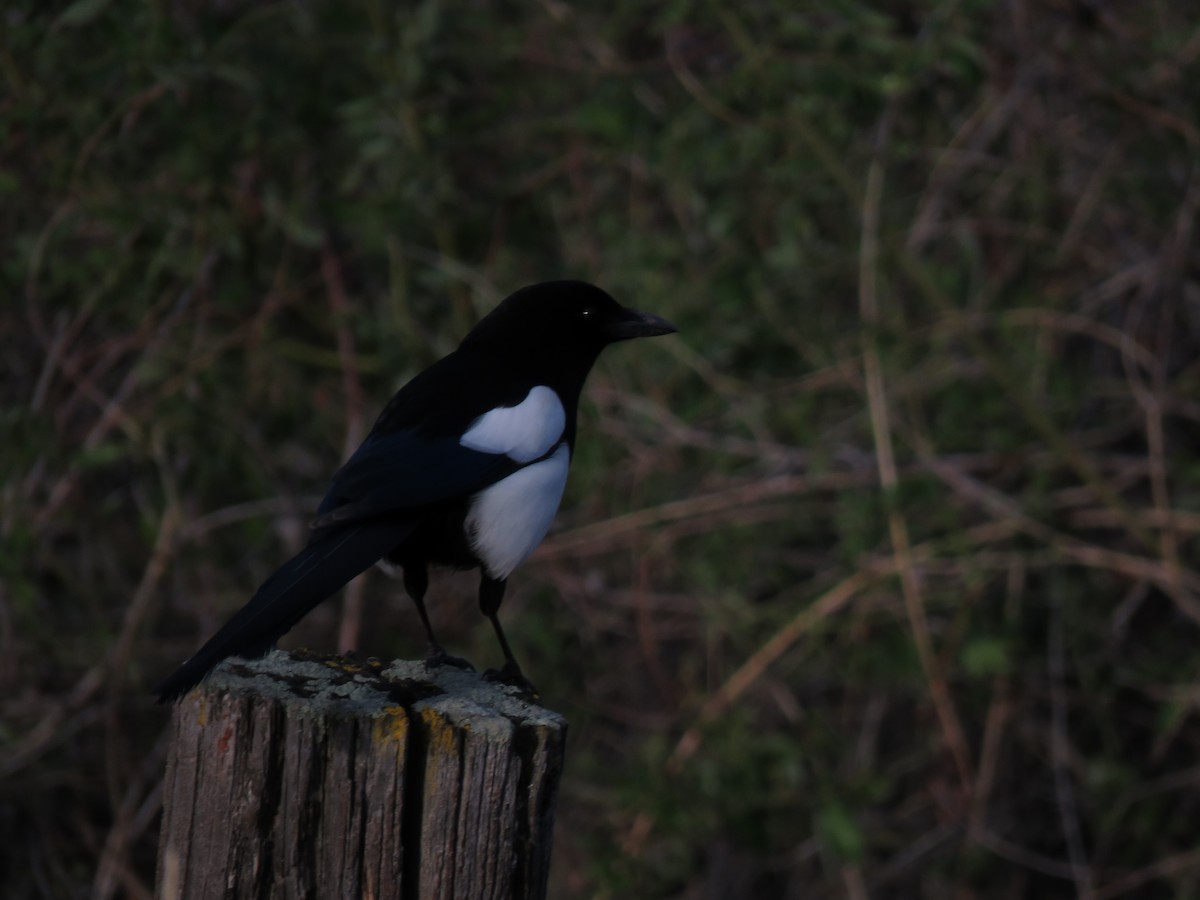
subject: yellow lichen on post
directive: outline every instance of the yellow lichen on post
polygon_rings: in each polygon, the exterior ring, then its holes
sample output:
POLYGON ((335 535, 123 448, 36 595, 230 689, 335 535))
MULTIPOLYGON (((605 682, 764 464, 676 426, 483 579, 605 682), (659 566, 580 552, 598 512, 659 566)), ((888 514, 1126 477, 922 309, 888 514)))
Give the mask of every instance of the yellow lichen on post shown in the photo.
POLYGON ((374 739, 378 741, 389 741, 401 744, 405 743, 408 737, 410 724, 407 711, 403 707, 395 706, 383 709, 374 719, 374 739))

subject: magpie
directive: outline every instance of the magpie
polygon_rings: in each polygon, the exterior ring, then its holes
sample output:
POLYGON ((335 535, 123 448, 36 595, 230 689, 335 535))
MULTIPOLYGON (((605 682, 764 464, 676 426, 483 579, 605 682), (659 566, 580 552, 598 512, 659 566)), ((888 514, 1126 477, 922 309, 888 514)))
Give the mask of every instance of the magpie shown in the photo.
POLYGON ((263 582, 248 603, 156 689, 161 702, 174 700, 202 681, 218 663, 230 656, 252 658, 265 655, 305 614, 376 562, 400 567, 406 592, 414 602, 429 643, 429 663, 469 665, 448 655, 435 636, 424 604, 430 566, 480 570, 479 606, 493 626, 506 662, 495 677, 529 688, 497 618, 508 578, 542 541, 559 506, 575 445, 577 404, 587 375, 605 346, 627 339, 673 333, 677 328, 659 316, 623 307, 601 289, 582 281, 551 281, 519 289, 478 322, 457 349, 414 377, 390 399, 364 441, 334 476, 312 522, 306 547, 263 582))

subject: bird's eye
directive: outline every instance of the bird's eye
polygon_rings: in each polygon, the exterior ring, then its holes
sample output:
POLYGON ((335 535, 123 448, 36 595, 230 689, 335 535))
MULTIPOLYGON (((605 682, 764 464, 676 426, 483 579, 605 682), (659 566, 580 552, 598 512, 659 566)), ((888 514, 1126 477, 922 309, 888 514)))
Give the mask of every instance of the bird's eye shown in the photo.
POLYGON ((594 312, 592 308, 584 308, 580 314, 582 318, 586 319, 591 317, 594 312))

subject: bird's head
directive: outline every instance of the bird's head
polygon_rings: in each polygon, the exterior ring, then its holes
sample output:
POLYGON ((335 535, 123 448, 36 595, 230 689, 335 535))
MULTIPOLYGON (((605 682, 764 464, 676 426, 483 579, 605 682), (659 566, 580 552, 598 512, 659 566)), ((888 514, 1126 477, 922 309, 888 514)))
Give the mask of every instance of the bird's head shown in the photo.
POLYGON ((541 360, 571 361, 573 370, 582 367, 583 376, 606 345, 628 339, 669 334, 678 331, 674 325, 660 316, 622 306, 603 290, 586 282, 566 280, 540 283, 523 288, 512 294, 476 325, 462 344, 488 345, 501 350, 505 355, 520 356, 531 362, 541 360))

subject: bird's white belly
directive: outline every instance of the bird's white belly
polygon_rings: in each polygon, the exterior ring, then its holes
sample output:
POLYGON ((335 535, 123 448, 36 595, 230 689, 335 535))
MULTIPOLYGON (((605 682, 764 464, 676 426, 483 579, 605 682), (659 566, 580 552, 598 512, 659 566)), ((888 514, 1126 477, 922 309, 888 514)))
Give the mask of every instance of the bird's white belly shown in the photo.
POLYGON ((569 448, 563 442, 548 458, 523 468, 473 496, 465 525, 467 536, 475 553, 483 563, 486 572, 491 578, 504 579, 534 551, 547 532, 559 505, 566 482, 569 464, 569 448))

